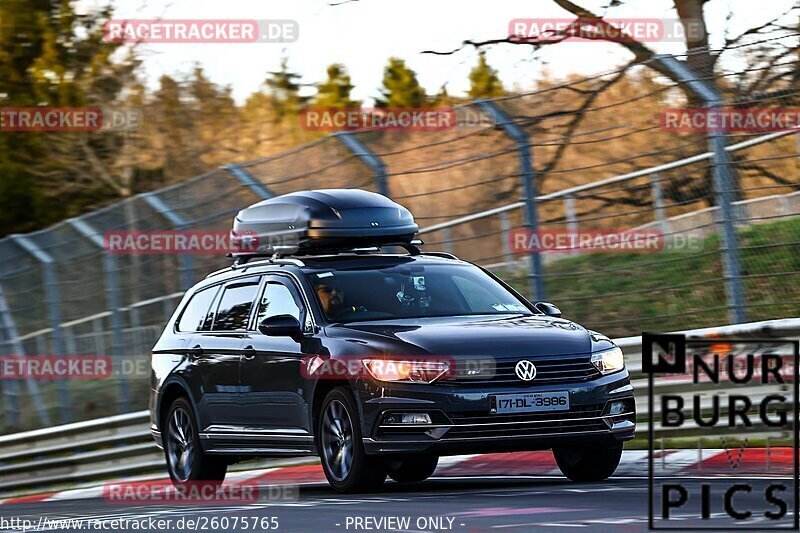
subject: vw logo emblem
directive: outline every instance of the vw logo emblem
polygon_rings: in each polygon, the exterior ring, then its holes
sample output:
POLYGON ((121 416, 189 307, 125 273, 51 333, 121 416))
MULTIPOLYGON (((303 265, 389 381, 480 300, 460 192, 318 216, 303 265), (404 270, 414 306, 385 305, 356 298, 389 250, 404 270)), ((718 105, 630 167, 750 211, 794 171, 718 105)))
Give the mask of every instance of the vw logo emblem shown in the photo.
POLYGON ((533 363, 527 360, 519 360, 515 366, 515 372, 520 379, 524 381, 530 381, 534 379, 537 373, 537 369, 533 363))

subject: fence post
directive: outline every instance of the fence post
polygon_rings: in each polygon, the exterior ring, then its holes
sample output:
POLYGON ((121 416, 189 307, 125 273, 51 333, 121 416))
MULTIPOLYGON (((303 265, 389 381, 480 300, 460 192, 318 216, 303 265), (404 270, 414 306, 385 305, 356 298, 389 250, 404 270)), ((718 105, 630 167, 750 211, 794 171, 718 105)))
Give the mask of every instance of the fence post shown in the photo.
MULTIPOLYGON (((0 340, 10 348, 1 352, 11 355, 25 355, 25 351, 20 338, 1 285, 0 286, 0 323, 3 334, 0 340)), ((11 379, 3 380, 4 390, 7 402, 7 410, 11 427, 18 430, 21 426, 20 417, 20 409, 18 399, 20 392, 19 381, 11 379)), ((26 383, 35 409, 42 424, 46 427, 50 425, 50 418, 42 401, 37 382, 33 377, 27 376, 26 383)))
POLYGON ((443 229, 443 249, 445 252, 453 254, 454 250, 451 236, 451 231, 449 227, 443 229))
MULTIPOLYGON (((567 230, 569 234, 574 235, 578 232, 578 227, 575 209, 575 200, 573 195, 569 195, 564 198, 565 217, 567 225, 567 230)), ((569 254, 571 256, 577 255, 578 251, 572 249, 569 254)))
MULTIPOLYGON (((165 218, 171 223, 176 230, 182 230, 188 226, 188 222, 181 216, 173 210, 159 197, 154 193, 143 193, 140 196, 149 206, 165 218)), ((194 284, 193 267, 193 263, 191 254, 186 253, 181 254, 182 272, 182 288, 187 291, 194 284)))
MULTIPOLYGON (((61 323, 60 302, 57 284, 57 278, 54 266, 54 259, 45 251, 28 238, 20 235, 9 235, 10 239, 14 242, 24 251, 41 264, 43 275, 43 281, 46 297, 45 301, 52 330, 53 346, 53 355, 59 357, 65 354, 61 323)), ((66 423, 71 422, 71 406, 68 393, 67 384, 64 379, 58 379, 57 384, 59 394, 61 422, 66 423)))
POLYGON ((221 167, 229 172, 239 181, 259 197, 263 199, 273 198, 275 194, 254 177, 252 174, 240 165, 233 164, 221 167))
MULTIPOLYGON (((708 135, 710 148, 714 155, 713 179, 719 214, 719 221, 722 227, 721 240, 723 263, 729 320, 734 324, 746 322, 746 306, 741 276, 742 272, 740 263, 738 237, 736 230, 736 220, 734 198, 735 177, 731 158, 726 148, 727 138, 725 132, 711 131, 708 135)), ((723 102, 714 84, 702 80, 683 62, 670 55, 659 55, 655 58, 667 69, 688 86, 704 103, 711 113, 720 113, 723 102)))
POLYGON ((650 179, 651 185, 651 194, 655 213, 656 221, 664 239, 670 232, 669 222, 667 220, 664 207, 663 197, 663 193, 661 185, 661 179, 659 174, 656 173, 651 175, 650 179))
POLYGON ((502 242, 503 260, 509 267, 513 262, 513 256, 511 250, 510 236, 511 226, 507 211, 504 211, 499 214, 502 242))
MULTIPOLYGON (((107 307, 111 314, 112 345, 111 352, 112 356, 118 359, 118 363, 122 365, 125 348, 122 329, 121 302, 117 272, 118 272, 117 257, 105 248, 103 236, 85 221, 79 218, 67 221, 76 231, 100 249, 103 259, 103 267, 105 279, 105 287, 107 298, 107 307)), ((121 376, 119 385, 120 399, 118 409, 120 413, 128 412, 130 401, 128 388, 125 376, 121 376)))
POLYGON ((332 134, 337 138, 355 155, 374 172, 376 187, 379 193, 387 197, 391 197, 389 187, 386 170, 385 166, 380 158, 373 152, 355 135, 348 131, 339 131, 332 134))
MULTIPOLYGON (((529 139, 523 130, 516 125, 506 113, 491 100, 482 99, 476 101, 481 110, 487 114, 497 126, 503 129, 504 133, 516 143, 519 156, 520 173, 525 205, 525 226, 527 230, 533 233, 538 231, 537 198, 537 191, 534 168, 529 139)), ((540 254, 537 250, 529 251, 529 289, 532 301, 546 300, 546 293, 540 254)))
MULTIPOLYGON (((17 336, 14 332, 15 330, 12 317, 4 296, 2 285, 0 285, 0 346, 4 347, 0 351, 0 355, 12 355, 16 350, 12 347, 17 336)), ((8 427, 12 429, 20 429, 20 416, 18 398, 20 389, 19 384, 16 380, 9 379, 7 380, 0 380, 0 385, 5 398, 6 412, 8 419, 8 427)))

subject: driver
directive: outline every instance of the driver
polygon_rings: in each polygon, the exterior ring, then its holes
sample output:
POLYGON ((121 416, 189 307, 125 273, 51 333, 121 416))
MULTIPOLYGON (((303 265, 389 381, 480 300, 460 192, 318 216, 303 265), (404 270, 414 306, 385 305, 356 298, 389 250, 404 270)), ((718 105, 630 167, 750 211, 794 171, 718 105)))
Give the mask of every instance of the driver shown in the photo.
POLYGON ((338 283, 332 280, 321 279, 316 282, 315 289, 324 311, 326 315, 330 317, 335 316, 340 313, 347 310, 344 304, 344 291, 338 283))

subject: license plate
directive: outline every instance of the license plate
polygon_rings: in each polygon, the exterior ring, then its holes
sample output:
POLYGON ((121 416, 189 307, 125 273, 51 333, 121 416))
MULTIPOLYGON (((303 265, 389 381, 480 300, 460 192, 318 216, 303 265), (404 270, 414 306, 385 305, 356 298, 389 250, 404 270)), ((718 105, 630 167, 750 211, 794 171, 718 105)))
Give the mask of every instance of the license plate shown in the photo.
POLYGON ((553 411, 569 410, 569 392, 543 392, 541 393, 528 393, 514 394, 494 395, 490 396, 490 412, 493 414, 553 411))

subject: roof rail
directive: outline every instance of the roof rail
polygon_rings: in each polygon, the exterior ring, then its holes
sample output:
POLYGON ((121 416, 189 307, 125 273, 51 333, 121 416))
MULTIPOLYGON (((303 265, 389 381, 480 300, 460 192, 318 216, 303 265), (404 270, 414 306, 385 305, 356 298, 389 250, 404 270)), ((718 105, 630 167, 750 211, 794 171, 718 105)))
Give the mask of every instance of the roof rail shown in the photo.
POLYGON ((459 260, 459 258, 455 255, 451 253, 447 252, 439 251, 432 251, 430 252, 423 252, 422 255, 440 257, 450 259, 459 260))
POLYGON ((228 267, 212 272, 207 275, 205 279, 224 273, 252 266, 267 265, 271 264, 276 265, 291 265, 301 267, 306 266, 300 259, 286 258, 271 258, 262 260, 249 262, 241 264, 235 263, 228 267))
POLYGON ((339 253, 343 252, 347 253, 364 254, 372 252, 380 252, 384 247, 395 246, 404 248, 412 256, 421 254, 422 253, 418 246, 425 244, 422 240, 416 239, 409 242, 389 242, 374 246, 351 248, 344 248, 339 251, 339 253))
MULTIPOLYGON (((270 256, 269 258, 256 261, 249 261, 252 256, 239 256, 231 266, 212 272, 207 275, 205 279, 224 273, 252 266, 267 265, 291 265, 301 267, 307 266, 302 260, 295 258, 270 256)), ((423 240, 416 239, 409 242, 391 242, 372 247, 344 249, 333 251, 334 255, 344 252, 359 254, 366 253, 372 251, 380 251, 382 247, 391 246, 397 246, 405 248, 411 255, 439 255, 442 257, 457 259, 456 257, 445 252, 431 252, 425 253, 421 252, 418 246, 424 244, 423 240)), ((312 254, 307 257, 314 257, 312 254)))

